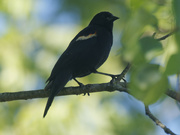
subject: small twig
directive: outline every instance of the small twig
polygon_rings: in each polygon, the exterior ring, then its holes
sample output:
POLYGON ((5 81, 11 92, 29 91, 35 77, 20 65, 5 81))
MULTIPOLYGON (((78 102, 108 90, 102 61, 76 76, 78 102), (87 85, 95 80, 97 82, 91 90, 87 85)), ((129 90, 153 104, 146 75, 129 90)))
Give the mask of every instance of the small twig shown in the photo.
MULTIPOLYGON (((178 72, 177 76, 177 80, 176 89, 177 92, 180 92, 180 74, 178 72)), ((176 103, 179 109, 180 109, 180 103, 176 101, 176 103)), ((178 95, 180 96, 180 94, 178 95)), ((179 97, 179 98, 180 98, 180 97, 179 97)))
POLYGON ((121 80, 129 70, 131 66, 131 65, 132 64, 128 63, 124 70, 122 72, 117 78, 117 80, 121 80))
POLYGON ((145 106, 145 112, 148 117, 149 115, 149 118, 153 120, 156 124, 157 125, 161 127, 164 131, 166 133, 172 135, 177 135, 174 133, 168 128, 163 124, 161 123, 163 122, 161 122, 153 115, 149 109, 149 107, 147 106, 145 106))
POLYGON ((166 92, 166 96, 167 95, 172 98, 176 100, 178 102, 180 102, 180 93, 177 92, 173 90, 169 90, 169 88, 166 92))
MULTIPOLYGON (((156 39, 160 41, 163 40, 164 40, 179 30, 178 29, 177 27, 176 29, 164 36, 156 39)), ((156 33, 153 33, 153 37, 155 37, 156 33)))
POLYGON ((170 36, 175 32, 172 32, 162 37, 157 39, 157 40, 162 41, 160 40, 165 40, 165 39, 170 36))

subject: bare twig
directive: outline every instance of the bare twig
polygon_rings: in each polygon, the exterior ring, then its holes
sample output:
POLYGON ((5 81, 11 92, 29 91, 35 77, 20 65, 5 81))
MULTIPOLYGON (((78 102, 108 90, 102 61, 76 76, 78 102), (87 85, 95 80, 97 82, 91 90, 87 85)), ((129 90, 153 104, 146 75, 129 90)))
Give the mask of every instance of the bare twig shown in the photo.
POLYGON ((168 37, 172 35, 174 32, 172 32, 162 37, 157 39, 157 40, 161 41, 159 40, 164 40, 168 37))
POLYGON ((166 96, 167 95, 172 98, 179 102, 180 102, 180 93, 177 92, 173 90, 167 90, 166 92, 166 96))
MULTIPOLYGON (((178 28, 175 29, 171 32, 164 36, 159 38, 156 39, 160 41, 163 40, 164 40, 173 34, 178 31, 178 28)), ((154 32, 153 37, 155 37, 156 33, 155 34, 154 32)))
POLYGON ((117 78, 117 80, 121 80, 129 70, 131 66, 131 65, 132 64, 128 63, 124 70, 122 72, 117 78))
MULTIPOLYGON (((178 72, 177 76, 177 80, 176 89, 177 92, 180 92, 180 74, 178 72)), ((176 101, 176 103, 179 109, 180 109, 180 103, 176 101)), ((179 101, 180 99, 180 93, 179 95, 179 101)))
POLYGON ((145 106, 145 112, 148 117, 149 115, 149 118, 153 120, 156 124, 157 125, 161 127, 164 131, 166 133, 172 135, 177 135, 174 133, 168 128, 163 124, 161 123, 163 122, 161 122, 153 115, 149 109, 149 107, 147 106, 145 106))

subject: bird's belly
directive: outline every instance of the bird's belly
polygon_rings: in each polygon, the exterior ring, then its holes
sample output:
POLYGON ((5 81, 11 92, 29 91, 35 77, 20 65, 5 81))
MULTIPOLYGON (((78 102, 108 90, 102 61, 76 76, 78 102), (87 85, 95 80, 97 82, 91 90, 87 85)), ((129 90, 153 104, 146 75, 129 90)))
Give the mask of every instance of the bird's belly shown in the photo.
POLYGON ((90 53, 82 54, 80 58, 76 61, 75 61, 73 65, 74 69, 73 72, 73 77, 82 77, 90 74, 100 67, 106 60, 108 57, 110 51, 110 47, 105 49, 99 50, 90 51, 92 52, 90 53))
POLYGON ((78 77, 83 77, 92 73, 92 71, 91 71, 87 69, 88 70, 80 70, 73 73, 73 78, 78 77))

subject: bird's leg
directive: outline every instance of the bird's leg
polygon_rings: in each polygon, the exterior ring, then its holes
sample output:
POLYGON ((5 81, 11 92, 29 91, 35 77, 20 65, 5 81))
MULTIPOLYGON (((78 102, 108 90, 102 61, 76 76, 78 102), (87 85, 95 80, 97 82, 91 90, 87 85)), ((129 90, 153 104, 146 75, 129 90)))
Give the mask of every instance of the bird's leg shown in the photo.
MULTIPOLYGON (((82 87, 84 86, 83 83, 79 82, 76 78, 73 78, 78 84, 81 88, 82 87)), ((83 96, 87 95, 86 94, 85 92, 83 96)), ((88 96, 91 96, 89 95, 91 94, 87 93, 88 96)))
POLYGON ((81 88, 82 87, 84 86, 83 83, 79 82, 76 78, 73 78, 78 84, 81 88))
POLYGON ((94 73, 100 74, 104 75, 109 76, 113 79, 117 78, 116 77, 116 75, 105 73, 97 71, 94 71, 94 73))
POLYGON ((122 74, 115 75, 106 73, 100 72, 96 70, 95 69, 94 73, 100 74, 108 76, 109 76, 113 79, 110 81, 111 83, 115 80, 119 80, 120 81, 120 79, 118 78, 120 78, 125 82, 127 81, 124 79, 124 75, 123 77, 122 74))

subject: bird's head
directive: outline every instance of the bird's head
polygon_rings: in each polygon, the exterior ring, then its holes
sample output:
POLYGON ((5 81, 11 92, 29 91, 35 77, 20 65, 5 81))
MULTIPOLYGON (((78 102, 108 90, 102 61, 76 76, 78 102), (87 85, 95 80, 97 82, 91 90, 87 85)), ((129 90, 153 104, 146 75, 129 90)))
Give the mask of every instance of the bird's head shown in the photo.
POLYGON ((118 19, 119 19, 119 18, 113 15, 109 12, 101 12, 97 14, 96 14, 91 21, 89 25, 97 25, 105 27, 111 30, 112 30, 113 24, 114 21, 118 19))

